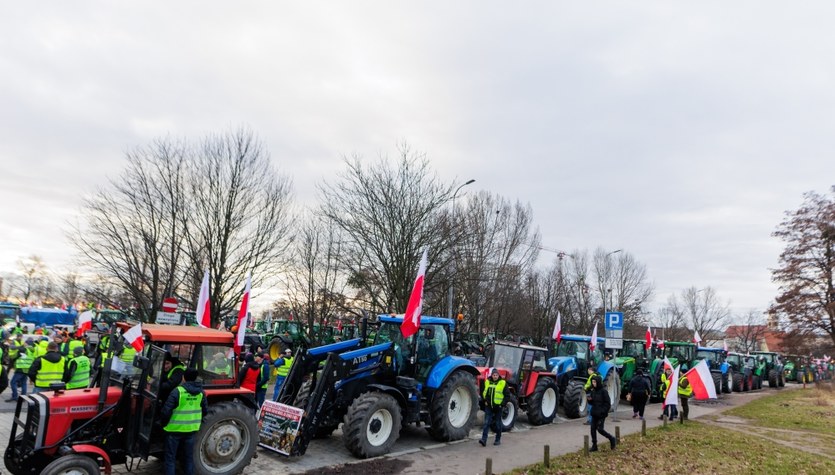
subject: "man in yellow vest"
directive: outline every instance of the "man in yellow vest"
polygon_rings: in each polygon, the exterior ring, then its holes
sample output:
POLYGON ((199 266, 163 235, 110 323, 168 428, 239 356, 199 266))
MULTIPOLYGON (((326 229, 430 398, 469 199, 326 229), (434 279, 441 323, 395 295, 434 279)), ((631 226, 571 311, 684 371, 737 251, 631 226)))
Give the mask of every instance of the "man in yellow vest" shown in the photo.
POLYGON ((274 366, 277 368, 276 377, 276 381, 274 389, 273 401, 277 401, 280 389, 288 375, 293 362, 292 351, 289 347, 284 352, 284 356, 278 359, 274 362, 274 366))
POLYGON ((678 393, 681 404, 681 414, 680 416, 683 421, 689 420, 688 416, 689 412, 689 399, 693 394, 693 390, 686 376, 682 376, 679 381, 678 393))
MULTIPOLYGON (((584 387, 586 394, 590 394, 592 389, 592 382, 593 377, 598 376, 595 367, 592 361, 587 371, 588 377, 584 387)), ((588 404, 587 409, 587 420, 583 425, 591 425, 592 419, 592 406, 588 404)))
POLYGON ((34 343, 30 337, 23 343, 21 334, 16 339, 10 347, 10 359, 15 370, 10 383, 12 391, 12 397, 5 402, 11 402, 16 401, 19 395, 26 395, 28 387, 27 379, 29 370, 34 360, 34 343))
POLYGON ((495 429, 496 433, 494 445, 500 445, 503 425, 501 420, 503 408, 507 401, 508 391, 505 380, 501 378, 498 369, 494 367, 491 371, 490 378, 485 380, 481 403, 485 414, 482 436, 479 442, 482 446, 486 446, 488 436, 490 427, 495 421, 495 429))
POLYGON ((164 475, 174 475, 178 451, 178 448, 182 448, 182 464, 183 474, 192 475, 194 471, 193 458, 195 436, 200 429, 201 423, 207 412, 207 403, 205 394, 202 387, 202 383, 197 381, 198 371, 193 368, 188 368, 183 375, 184 383, 176 387, 167 398, 161 411, 161 422, 166 435, 164 465, 164 475))
POLYGON ((89 358, 84 354, 84 350, 81 346, 74 349, 73 358, 69 360, 68 371, 68 376, 69 380, 67 384, 67 389, 75 389, 88 387, 90 378, 91 368, 91 364, 89 358))
POLYGON ((51 383, 67 381, 66 376, 66 359, 58 352, 58 345, 54 342, 49 342, 47 346, 47 353, 35 359, 30 368, 28 374, 35 386, 33 392, 38 393, 44 391, 48 391, 51 383))

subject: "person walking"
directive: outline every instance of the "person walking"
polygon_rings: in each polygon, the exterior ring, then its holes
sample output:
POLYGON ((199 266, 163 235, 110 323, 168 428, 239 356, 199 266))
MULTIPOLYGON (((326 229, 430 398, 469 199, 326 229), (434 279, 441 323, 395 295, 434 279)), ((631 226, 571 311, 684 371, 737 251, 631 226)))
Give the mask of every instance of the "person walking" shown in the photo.
POLYGON ((183 473, 187 475, 193 475, 194 471, 193 457, 195 436, 200 429, 202 420, 207 415, 207 403, 205 393, 202 387, 202 383, 197 381, 198 371, 193 368, 187 368, 183 375, 184 382, 173 390, 166 400, 161 412, 161 421, 166 434, 164 464, 164 475, 175 475, 175 466, 179 448, 182 448, 181 457, 183 473))
POLYGON ((22 339, 22 333, 14 340, 14 344, 10 345, 10 349, 9 353, 14 373, 11 379, 10 384, 12 392, 11 398, 5 401, 10 402, 16 401, 19 395, 26 395, 28 387, 28 372, 35 358, 34 342, 30 337, 24 342, 22 339))
POLYGON ((479 442, 482 446, 486 446, 487 441, 491 425, 495 422, 495 431, 496 435, 493 445, 500 445, 503 425, 501 420, 503 408, 507 401, 508 391, 505 380, 501 378, 498 369, 494 367, 491 371, 489 379, 485 380, 481 403, 485 414, 482 436, 479 442))
POLYGON ((272 401, 278 401, 279 391, 288 375, 294 359, 292 355, 292 351, 289 347, 284 350, 284 355, 282 358, 278 358, 272 365, 276 368, 276 381, 272 401))
POLYGON ((629 397, 633 407, 633 419, 640 418, 640 420, 644 420, 644 413, 651 389, 650 384, 646 377, 645 377, 641 368, 637 368, 635 375, 629 383, 628 387, 629 391, 629 397))
POLYGON ((30 368, 28 374, 34 385, 33 393, 37 393, 49 390, 50 383, 66 381, 66 359, 58 352, 58 345, 54 342, 47 343, 47 350, 46 354, 35 359, 30 368))
MULTIPOLYGON (((588 394, 592 390, 591 382, 594 376, 597 376, 597 373, 595 369, 592 364, 587 370, 588 376, 587 380, 584 386, 584 391, 588 394)), ((588 406, 587 411, 587 420, 583 425, 591 425, 592 419, 591 413, 592 411, 592 406, 588 406)))
POLYGON ((602 381, 599 376, 593 376, 591 383, 591 392, 587 397, 591 407, 592 422, 590 428, 592 443, 591 452, 598 451, 597 442, 597 433, 609 439, 611 449, 614 450, 617 442, 614 436, 604 430, 604 426, 605 420, 611 407, 611 403, 608 392, 603 388, 602 381))
POLYGON ((688 416, 689 414, 689 399, 693 393, 693 389, 689 382, 688 378, 686 376, 682 376, 679 381, 678 393, 680 401, 682 407, 681 412, 681 418, 683 422, 689 420, 688 416))

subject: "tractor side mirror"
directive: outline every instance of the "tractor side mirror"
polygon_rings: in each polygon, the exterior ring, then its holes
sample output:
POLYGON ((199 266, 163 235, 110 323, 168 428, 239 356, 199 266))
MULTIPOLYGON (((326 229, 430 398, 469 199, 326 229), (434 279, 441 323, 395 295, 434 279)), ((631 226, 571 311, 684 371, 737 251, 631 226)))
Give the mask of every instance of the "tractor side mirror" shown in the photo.
POLYGON ((133 366, 141 370, 145 370, 149 368, 150 364, 150 359, 144 356, 137 354, 134 358, 133 362, 133 366))

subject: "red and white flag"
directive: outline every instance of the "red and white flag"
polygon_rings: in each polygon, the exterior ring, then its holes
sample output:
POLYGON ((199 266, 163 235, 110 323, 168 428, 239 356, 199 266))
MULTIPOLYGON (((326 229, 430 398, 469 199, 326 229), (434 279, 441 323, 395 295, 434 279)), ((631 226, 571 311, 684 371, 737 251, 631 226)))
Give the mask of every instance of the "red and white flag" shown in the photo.
POLYGON ((343 323, 341 319, 338 322, 337 329, 340 334, 343 330, 343 323))
POLYGON ((727 341, 723 339, 723 350, 726 354, 728 352, 728 348, 727 341))
POLYGON ((591 336, 590 343, 590 350, 593 351, 596 349, 597 345, 597 322, 595 322, 595 325, 591 336))
POLYGON ((250 273, 247 273, 245 287, 239 312, 237 323, 237 333, 235 343, 235 350, 236 354, 239 354, 244 344, 245 331, 248 324, 248 310, 250 297, 251 283, 251 278, 250 273))
POLYGON ((663 362, 663 366, 662 370, 671 369, 672 371, 673 367, 671 363, 665 355, 663 362))
POLYGON ((561 338, 561 315, 559 311, 558 312, 558 313, 554 329, 552 335, 552 339, 556 341, 556 343, 559 343, 561 338))
POLYGON ((657 348, 660 350, 664 350, 665 346, 664 341, 662 340, 658 340, 657 343, 657 348))
POLYGON ((142 352, 144 348, 144 339, 142 333, 141 323, 139 323, 132 327, 123 334, 123 338, 138 352, 142 352))
POLYGON ((86 311, 81 313, 78 317, 78 325, 76 335, 78 338, 84 335, 86 331, 92 330, 92 323, 93 313, 90 309, 86 311))
POLYGON ((715 384, 712 378, 710 370, 705 360, 700 360, 699 363, 685 374, 692 388, 695 399, 700 400, 717 398, 715 384))
POLYGON ((648 324, 647 330, 645 336, 647 353, 651 351, 652 342, 651 329, 649 325, 648 324))
POLYGON ((699 334, 698 330, 695 330, 694 338, 693 339, 697 346, 698 345, 700 344, 702 340, 699 334))
POLYGON ((420 325, 420 319, 422 310, 424 282, 428 258, 427 248, 422 255, 417 276, 409 299, 401 328, 402 335, 407 338, 416 333, 420 325))
POLYGON ((673 371, 671 381, 666 393, 664 403, 664 408, 668 405, 678 405, 678 383, 679 377, 680 367, 676 367, 673 371))
POLYGON ((201 284, 197 307, 196 308, 196 320, 201 327, 207 328, 211 328, 211 320, 210 301, 209 297, 210 293, 209 280, 209 271, 206 270, 201 284))

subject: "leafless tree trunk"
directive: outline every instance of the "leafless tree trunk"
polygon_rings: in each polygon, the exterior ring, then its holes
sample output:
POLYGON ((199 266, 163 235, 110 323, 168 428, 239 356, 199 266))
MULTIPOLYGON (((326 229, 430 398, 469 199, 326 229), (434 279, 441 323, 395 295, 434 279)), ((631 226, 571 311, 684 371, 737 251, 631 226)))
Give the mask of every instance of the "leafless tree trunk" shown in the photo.
POLYGON ((676 295, 670 295, 664 307, 659 310, 656 317, 656 321, 661 331, 661 335, 654 335, 656 338, 667 341, 692 341, 692 336, 687 327, 687 320, 683 306, 678 301, 676 295))
POLYGON ((43 290, 48 278, 48 272, 47 267, 40 256, 32 255, 26 258, 18 260, 17 264, 20 272, 18 279, 18 286, 22 300, 28 303, 31 297, 42 296, 43 290))
MULTIPOLYGON (((701 289, 691 287, 682 291, 681 296, 684 313, 694 331, 698 332, 704 342, 715 331, 724 330, 730 315, 729 304, 720 300, 716 292, 711 286, 701 289)), ((693 340, 692 335, 690 339, 685 341, 693 340)))
POLYGON ((652 299, 653 287, 649 280, 645 266, 637 261, 632 254, 623 251, 616 253, 608 253, 599 247, 594 253, 594 266, 597 278, 598 290, 603 307, 611 311, 616 311, 624 313, 624 324, 625 328, 643 327, 646 323, 641 308, 652 299), (607 301, 602 302, 604 296, 607 301))
POLYGON ((760 350, 767 330, 763 320, 761 312, 754 310, 750 310, 742 317, 742 324, 736 327, 736 335, 729 344, 729 349, 740 352, 747 353, 760 350))
POLYGON ((67 272, 61 276, 60 281, 61 281, 59 295, 62 300, 73 305, 78 301, 80 294, 81 283, 79 274, 72 272, 67 272))
POLYGON ((359 157, 344 160, 347 168, 336 181, 320 186, 322 213, 345 236, 342 264, 349 276, 349 285, 358 289, 357 302, 374 312, 401 313, 405 310, 422 251, 428 247, 429 260, 425 285, 424 313, 441 310, 443 301, 439 298, 444 294, 434 274, 446 268, 450 237, 445 233, 439 211, 452 198, 452 186, 441 182, 431 171, 427 159, 404 146, 396 163, 384 158, 371 165, 364 165, 359 157))

